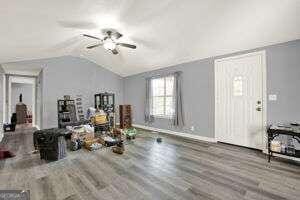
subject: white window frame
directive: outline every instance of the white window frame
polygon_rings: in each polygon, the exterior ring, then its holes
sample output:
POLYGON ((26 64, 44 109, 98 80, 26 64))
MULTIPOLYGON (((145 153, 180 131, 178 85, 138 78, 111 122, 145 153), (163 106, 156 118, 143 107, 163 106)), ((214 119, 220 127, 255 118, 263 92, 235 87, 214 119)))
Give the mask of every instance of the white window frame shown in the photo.
MULTIPOLYGON (((150 112, 155 118, 159 118, 172 119, 174 116, 174 112, 173 115, 167 115, 166 108, 166 98, 168 97, 172 97, 170 98, 174 99, 174 88, 173 90, 172 95, 167 95, 166 92, 166 78, 171 77, 176 78, 172 75, 167 75, 169 76, 166 76, 154 78, 151 81, 151 85, 153 81, 157 79, 163 79, 164 81, 164 94, 162 95, 160 95, 154 96, 152 91, 151 93, 151 103, 150 107, 151 105, 150 112), (162 97, 163 99, 163 115, 157 115, 153 114, 154 108, 154 106, 153 101, 154 97, 162 97)), ((151 87, 153 91, 155 89, 151 87)), ((172 83, 174 84, 174 82, 172 83)), ((174 85, 172 86, 174 87, 174 85)))

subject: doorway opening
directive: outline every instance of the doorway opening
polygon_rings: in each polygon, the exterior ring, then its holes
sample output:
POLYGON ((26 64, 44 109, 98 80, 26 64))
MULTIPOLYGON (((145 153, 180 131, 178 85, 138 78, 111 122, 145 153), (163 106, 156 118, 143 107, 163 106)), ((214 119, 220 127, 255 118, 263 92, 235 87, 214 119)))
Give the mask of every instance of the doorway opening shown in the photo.
POLYGON ((8 76, 8 95, 7 93, 8 101, 8 106, 7 104, 8 112, 8 116, 7 121, 10 123, 16 123, 16 129, 21 128, 34 127, 36 124, 36 78, 34 77, 11 76, 8 76))

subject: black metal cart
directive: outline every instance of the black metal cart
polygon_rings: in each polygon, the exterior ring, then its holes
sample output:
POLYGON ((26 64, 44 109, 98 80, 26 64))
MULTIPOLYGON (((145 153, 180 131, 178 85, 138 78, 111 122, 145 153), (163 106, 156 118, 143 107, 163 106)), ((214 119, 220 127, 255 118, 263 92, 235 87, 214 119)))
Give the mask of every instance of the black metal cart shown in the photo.
POLYGON ((275 126, 277 125, 272 125, 270 126, 269 126, 267 131, 268 137, 268 161, 269 163, 272 155, 273 157, 273 153, 275 154, 279 154, 293 157, 300 158, 300 156, 298 152, 297 152, 294 154, 289 153, 284 151, 285 152, 272 151, 271 146, 271 142, 277 137, 281 135, 285 135, 290 136, 295 139, 299 144, 300 142, 300 126, 298 125, 288 125, 284 126, 284 125, 279 126, 281 125, 275 126))

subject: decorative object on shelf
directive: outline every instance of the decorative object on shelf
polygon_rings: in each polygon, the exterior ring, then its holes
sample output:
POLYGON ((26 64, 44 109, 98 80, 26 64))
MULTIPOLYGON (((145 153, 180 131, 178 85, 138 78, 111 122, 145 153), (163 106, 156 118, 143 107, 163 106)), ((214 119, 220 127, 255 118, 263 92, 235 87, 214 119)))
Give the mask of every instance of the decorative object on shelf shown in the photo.
POLYGON ((131 105, 120 105, 119 108, 120 124, 120 128, 123 129, 127 129, 132 127, 132 116, 131 105))

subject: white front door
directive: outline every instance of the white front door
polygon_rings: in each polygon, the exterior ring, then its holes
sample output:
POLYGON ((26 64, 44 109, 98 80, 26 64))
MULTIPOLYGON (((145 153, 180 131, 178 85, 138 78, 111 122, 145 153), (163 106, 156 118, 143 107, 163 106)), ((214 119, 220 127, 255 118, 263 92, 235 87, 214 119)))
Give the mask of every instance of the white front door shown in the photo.
POLYGON ((264 97, 263 93, 264 81, 265 53, 264 51, 221 59, 215 61, 215 121, 216 139, 219 141, 258 149, 262 149, 264 124, 263 120, 264 104, 264 97))

